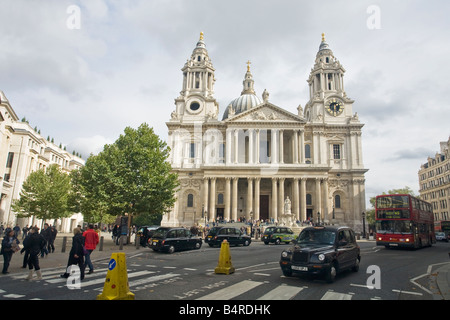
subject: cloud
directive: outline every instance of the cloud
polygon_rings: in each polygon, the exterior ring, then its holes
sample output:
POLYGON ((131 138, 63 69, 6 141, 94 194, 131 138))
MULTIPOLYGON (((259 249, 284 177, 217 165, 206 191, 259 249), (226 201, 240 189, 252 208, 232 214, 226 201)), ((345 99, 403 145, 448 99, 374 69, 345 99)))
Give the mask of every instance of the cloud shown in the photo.
POLYGON ((99 135, 88 137, 81 137, 73 139, 67 146, 67 150, 75 151, 82 155, 85 160, 91 154, 95 155, 102 151, 106 144, 111 144, 114 142, 107 138, 99 135))

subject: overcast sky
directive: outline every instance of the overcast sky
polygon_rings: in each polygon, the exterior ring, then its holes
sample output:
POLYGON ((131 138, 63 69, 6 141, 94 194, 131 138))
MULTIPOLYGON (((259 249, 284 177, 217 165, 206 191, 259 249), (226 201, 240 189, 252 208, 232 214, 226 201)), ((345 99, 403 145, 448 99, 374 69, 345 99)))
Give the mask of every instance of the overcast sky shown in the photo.
POLYGON ((219 120, 229 102, 240 95, 247 60, 251 61, 256 93, 260 96, 265 88, 270 92, 270 102, 293 113, 300 103, 304 107, 309 99, 307 80, 324 32, 328 44, 347 71, 344 78, 346 94, 354 100, 353 110, 364 125, 362 138, 365 167, 369 169, 366 175, 366 199, 389 189, 408 186, 419 194, 418 171, 422 163, 439 151, 439 143, 450 137, 450 107, 448 103, 450 84, 450 1, 412 1, 321 0, 317 1, 283 0, 110 0, 39 0, 1 0, 0 5, 0 87, 20 118, 26 117, 32 127, 38 127, 45 138, 49 136, 86 158, 101 151, 106 143, 113 143, 128 125, 135 128, 146 121, 164 141, 168 138, 166 125, 182 86, 182 67, 191 54, 202 30, 209 55, 216 70, 215 96, 220 106, 219 120), (79 15, 72 8, 79 8, 79 15))

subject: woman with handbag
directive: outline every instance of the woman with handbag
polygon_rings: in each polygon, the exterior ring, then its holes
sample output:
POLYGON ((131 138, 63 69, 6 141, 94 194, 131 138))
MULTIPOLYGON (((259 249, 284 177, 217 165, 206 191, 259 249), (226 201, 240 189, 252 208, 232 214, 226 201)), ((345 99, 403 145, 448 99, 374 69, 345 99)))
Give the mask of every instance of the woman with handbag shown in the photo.
POLYGON ((84 244, 85 240, 83 236, 80 228, 75 228, 73 231, 74 235, 72 243, 72 247, 70 252, 69 257, 67 268, 65 273, 60 276, 63 278, 68 278, 70 275, 69 268, 73 265, 77 265, 79 268, 80 276, 80 280, 84 280, 84 268, 85 270, 84 261, 84 244))
POLYGON ((7 228, 5 231, 5 236, 2 242, 1 254, 4 256, 4 264, 2 273, 5 274, 9 274, 8 270, 11 259, 13 254, 18 251, 20 250, 19 243, 20 243, 15 236, 15 232, 11 228, 7 228))

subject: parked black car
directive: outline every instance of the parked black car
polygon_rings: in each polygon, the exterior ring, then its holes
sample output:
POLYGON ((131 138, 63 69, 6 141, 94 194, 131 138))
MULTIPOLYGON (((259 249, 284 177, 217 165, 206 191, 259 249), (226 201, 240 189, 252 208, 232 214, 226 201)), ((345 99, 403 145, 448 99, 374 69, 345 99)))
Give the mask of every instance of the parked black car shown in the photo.
POLYGON ((226 239, 230 245, 238 245, 249 246, 251 242, 251 237, 240 231, 240 229, 233 227, 213 227, 205 237, 205 243, 212 247, 216 245, 221 245, 222 241, 226 239))
POLYGON ((196 235, 192 235, 190 231, 184 228, 177 228, 161 227, 156 230, 152 236, 149 241, 149 247, 156 251, 166 251, 164 252, 172 253, 176 251, 194 249, 200 249, 202 245, 202 239, 196 235))
POLYGON ((291 276, 295 273, 303 274, 324 275, 327 282, 333 282, 337 273, 347 269, 353 269, 354 272, 358 271, 361 257, 359 245, 357 244, 355 234, 353 230, 347 227, 309 227, 302 230, 297 239, 293 241, 295 244, 287 250, 284 250, 281 255, 280 264, 282 271, 285 276, 291 276))
POLYGON ((161 227, 159 226, 141 226, 138 230, 136 234, 137 235, 140 237, 140 245, 146 247, 148 244, 149 246, 149 241, 154 232, 159 228, 161 227))

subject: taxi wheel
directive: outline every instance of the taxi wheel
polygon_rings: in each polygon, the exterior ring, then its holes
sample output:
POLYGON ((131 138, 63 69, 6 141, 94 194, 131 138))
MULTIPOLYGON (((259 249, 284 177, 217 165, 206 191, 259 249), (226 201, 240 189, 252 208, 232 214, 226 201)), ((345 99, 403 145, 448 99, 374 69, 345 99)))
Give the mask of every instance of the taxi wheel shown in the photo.
POLYGON ((275 242, 276 246, 277 245, 281 244, 281 239, 277 238, 275 242))
POLYGON ((201 243, 197 242, 195 245, 195 249, 200 249, 201 247, 201 243))
POLYGON ((357 272, 359 271, 360 261, 360 257, 357 257, 354 265, 352 268, 352 271, 357 272))
POLYGON ((171 254, 175 252, 175 248, 172 244, 168 249, 168 253, 171 254))

